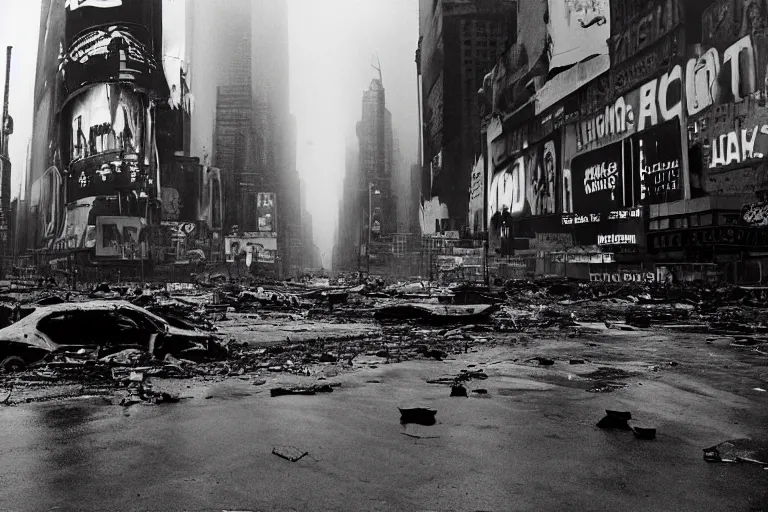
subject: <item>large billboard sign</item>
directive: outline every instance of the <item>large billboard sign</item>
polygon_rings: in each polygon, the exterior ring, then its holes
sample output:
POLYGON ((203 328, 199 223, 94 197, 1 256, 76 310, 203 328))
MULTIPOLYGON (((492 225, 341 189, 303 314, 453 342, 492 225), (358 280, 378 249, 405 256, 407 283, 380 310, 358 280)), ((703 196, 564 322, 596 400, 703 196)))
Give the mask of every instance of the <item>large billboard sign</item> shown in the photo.
POLYGON ((626 181, 624 163, 624 142, 618 142, 573 158, 570 168, 573 212, 580 214, 607 212, 624 208, 625 202, 625 186, 626 181))
POLYGON ((257 203, 258 231, 263 232, 277 232, 276 217, 276 194, 264 192, 257 193, 257 203))
POLYGON ((246 261, 250 255, 251 260, 255 259, 259 263, 273 264, 276 262, 277 250, 277 239, 272 237, 265 237, 243 236, 241 237, 225 237, 225 254, 227 262, 246 261))
POLYGON ((137 217, 113 216, 101 216, 96 219, 96 236, 95 253, 97 257, 114 258, 125 260, 137 260, 146 258, 146 251, 142 250, 142 232, 146 225, 145 219, 137 217))
POLYGON ((654 204, 679 200, 683 197, 682 174, 682 160, 680 136, 680 123, 675 120, 637 134, 633 138, 634 154, 637 161, 633 161, 633 165, 637 170, 632 176, 639 176, 640 192, 640 201, 645 204, 654 204))
POLYGON ((70 162, 77 167, 77 162, 85 158, 112 153, 110 160, 116 160, 120 154, 124 160, 138 161, 143 153, 145 135, 144 131, 146 111, 145 100, 129 87, 121 84, 100 84, 92 87, 73 99, 67 107, 68 136, 70 145, 70 162))
POLYGON ((552 135, 536 145, 525 150, 499 171, 489 180, 488 193, 488 218, 489 222, 507 211, 512 217, 527 216, 538 216, 556 213, 561 188, 560 183, 561 167, 560 130, 556 130, 552 135))
POLYGON ((551 69, 567 66, 577 63, 591 56, 608 54, 608 46, 607 42, 611 35, 610 26, 610 14, 609 0, 549 0, 548 32, 549 36, 548 52, 551 69))
POLYGON ((572 158, 570 169, 573 212, 582 215, 606 213, 633 208, 641 204, 652 204, 680 200, 683 195, 682 159, 680 122, 676 119, 637 133, 629 138, 572 158))
POLYGON ((158 11, 160 3, 152 0, 70 0, 66 4, 66 21, 63 69, 64 84, 67 94, 72 94, 81 88, 95 83, 116 82, 131 82, 144 91, 153 91, 166 84, 157 58, 160 45, 156 34, 160 17, 158 11))

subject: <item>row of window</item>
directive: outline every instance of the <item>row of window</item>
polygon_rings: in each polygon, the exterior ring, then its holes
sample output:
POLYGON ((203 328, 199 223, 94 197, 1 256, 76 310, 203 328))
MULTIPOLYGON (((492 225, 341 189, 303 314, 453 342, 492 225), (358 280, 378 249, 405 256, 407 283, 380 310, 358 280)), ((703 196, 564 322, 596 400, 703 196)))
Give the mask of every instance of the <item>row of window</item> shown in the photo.
POLYGON ((655 231, 671 229, 682 229, 692 227, 703 227, 715 225, 739 225, 741 222, 740 215, 735 213, 711 213, 693 214, 649 221, 649 231, 655 231))

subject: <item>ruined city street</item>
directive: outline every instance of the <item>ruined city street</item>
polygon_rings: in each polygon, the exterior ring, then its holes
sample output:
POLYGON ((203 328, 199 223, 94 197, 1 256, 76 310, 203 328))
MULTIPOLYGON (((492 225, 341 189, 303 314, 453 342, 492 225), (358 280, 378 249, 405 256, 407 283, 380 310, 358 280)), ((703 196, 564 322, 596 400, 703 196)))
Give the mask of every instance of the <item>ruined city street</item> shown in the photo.
POLYGON ((220 510, 479 511, 540 510, 764 510, 768 505, 768 383, 766 343, 759 335, 702 334, 703 316, 689 310, 685 321, 659 323, 658 305, 648 310, 654 325, 637 328, 619 320, 594 321, 593 315, 610 317, 633 306, 627 300, 605 299, 570 304, 567 298, 546 306, 516 308, 512 303, 472 324, 460 320, 436 325, 434 317, 393 321, 382 318, 388 307, 347 304, 325 313, 316 308, 305 315, 266 309, 257 314, 229 313, 216 323, 218 337, 239 339, 225 362, 198 363, 167 357, 165 363, 129 367, 142 378, 115 380, 110 388, 94 376, 80 381, 70 373, 77 364, 47 366, 15 376, 13 392, 2 410, 0 497, 3 510, 220 510), (175 400, 125 399, 138 385, 175 400), (410 406, 435 410, 434 422, 400 412, 410 406), (605 422, 606 410, 631 413, 631 420, 611 425, 605 422), (169 377, 169 361, 185 371, 169 377), (655 439, 645 439, 643 427, 656 429, 655 439))

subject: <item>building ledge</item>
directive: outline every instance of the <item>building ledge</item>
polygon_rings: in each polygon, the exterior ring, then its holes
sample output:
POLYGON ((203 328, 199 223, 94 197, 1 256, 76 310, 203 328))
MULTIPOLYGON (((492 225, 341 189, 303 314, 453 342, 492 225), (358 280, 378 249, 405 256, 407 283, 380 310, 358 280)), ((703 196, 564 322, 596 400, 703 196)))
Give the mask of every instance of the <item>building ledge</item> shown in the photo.
POLYGON ((650 219, 697 213, 716 210, 735 210, 740 211, 743 205, 743 198, 740 196, 708 196, 687 200, 683 200, 655 205, 650 205, 649 214, 650 219))

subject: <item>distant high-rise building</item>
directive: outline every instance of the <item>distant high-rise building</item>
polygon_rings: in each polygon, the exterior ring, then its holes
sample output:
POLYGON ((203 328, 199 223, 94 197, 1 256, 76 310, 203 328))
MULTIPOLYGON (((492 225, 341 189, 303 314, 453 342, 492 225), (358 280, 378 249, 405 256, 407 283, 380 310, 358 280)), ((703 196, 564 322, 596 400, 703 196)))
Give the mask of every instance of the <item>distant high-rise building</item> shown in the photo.
MULTIPOLYGON (((468 193, 471 171, 476 157, 481 151, 478 90, 483 87, 483 77, 494 68, 496 60, 507 44, 516 41, 518 0, 420 0, 420 43, 418 64, 421 80, 423 131, 423 159, 422 200, 435 204, 435 208, 428 208, 434 218, 425 219, 425 228, 432 233, 438 224, 442 229, 460 230, 468 225, 468 193)), ((533 19, 530 23, 543 23, 533 19)))
POLYGON ((391 115, 385 106, 385 90, 381 79, 374 79, 363 95, 362 119, 358 124, 357 132, 360 151, 361 179, 358 183, 360 192, 366 196, 363 201, 366 211, 364 215, 366 225, 364 229, 366 233, 370 230, 371 240, 376 241, 383 235, 392 233, 395 229, 396 220, 392 190, 391 165, 392 131, 391 115))
POLYGON ((336 239, 333 256, 333 268, 339 270, 350 270, 358 268, 361 246, 361 239, 363 227, 363 209, 364 205, 363 196, 360 192, 360 182, 364 183, 360 175, 360 159, 358 150, 347 146, 345 162, 345 170, 338 215, 336 239))

